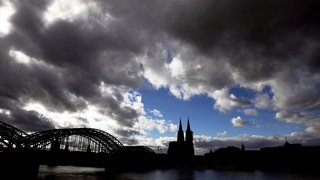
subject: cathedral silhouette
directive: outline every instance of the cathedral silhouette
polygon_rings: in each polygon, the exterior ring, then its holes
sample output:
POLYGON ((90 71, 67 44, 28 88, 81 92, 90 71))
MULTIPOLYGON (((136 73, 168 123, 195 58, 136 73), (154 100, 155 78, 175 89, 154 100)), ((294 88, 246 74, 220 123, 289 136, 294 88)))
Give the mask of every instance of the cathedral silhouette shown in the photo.
POLYGON ((192 133, 190 126, 189 118, 188 118, 186 134, 186 138, 184 138, 184 132, 182 127, 181 118, 180 119, 179 129, 178 132, 177 137, 177 141, 173 141, 169 143, 168 153, 166 153, 170 156, 175 157, 182 157, 180 158, 186 157, 190 157, 194 156, 193 136, 193 131, 192 133))

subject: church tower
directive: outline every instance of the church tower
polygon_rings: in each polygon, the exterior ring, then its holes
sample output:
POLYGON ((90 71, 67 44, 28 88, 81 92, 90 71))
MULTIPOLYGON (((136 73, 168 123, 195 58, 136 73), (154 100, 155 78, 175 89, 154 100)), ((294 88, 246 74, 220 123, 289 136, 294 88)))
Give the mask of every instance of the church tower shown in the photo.
POLYGON ((180 142, 184 142, 184 133, 182 127, 181 119, 180 117, 179 131, 178 129, 177 141, 180 142))
POLYGON ((178 134, 177 135, 177 141, 173 141, 169 142, 168 155, 172 158, 176 158, 180 160, 187 158, 193 157, 194 156, 193 137, 193 132, 191 131, 189 119, 188 117, 188 121, 186 133, 186 141, 184 138, 184 132, 182 127, 181 118, 180 118, 178 134))
POLYGON ((186 132, 186 136, 185 149, 184 147, 185 151, 185 156, 194 156, 194 152, 193 139, 193 132, 191 130, 190 125, 189 118, 188 116, 187 128, 186 132))
POLYGON ((188 119, 187 125, 186 136, 186 142, 193 142, 193 132, 192 132, 190 127, 189 116, 188 119))

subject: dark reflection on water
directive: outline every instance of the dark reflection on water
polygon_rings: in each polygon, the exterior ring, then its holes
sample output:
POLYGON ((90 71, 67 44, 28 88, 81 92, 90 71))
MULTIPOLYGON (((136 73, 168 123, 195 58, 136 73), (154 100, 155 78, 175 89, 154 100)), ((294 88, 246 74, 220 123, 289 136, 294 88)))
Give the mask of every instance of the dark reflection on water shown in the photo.
POLYGON ((249 172, 235 171, 220 171, 208 169, 206 170, 197 170, 179 169, 157 170, 150 171, 144 172, 133 172, 113 174, 113 175, 106 174, 104 168, 79 167, 71 166, 59 166, 53 167, 45 166, 41 165, 39 169, 38 180, 69 180, 73 179, 82 180, 101 180, 105 179, 124 180, 210 180, 214 179, 221 180, 251 180, 255 179, 268 180, 282 180, 286 179, 303 180, 307 179, 316 180, 316 179, 320 180, 320 176, 315 175, 311 175, 290 173, 275 173, 256 171, 249 172))

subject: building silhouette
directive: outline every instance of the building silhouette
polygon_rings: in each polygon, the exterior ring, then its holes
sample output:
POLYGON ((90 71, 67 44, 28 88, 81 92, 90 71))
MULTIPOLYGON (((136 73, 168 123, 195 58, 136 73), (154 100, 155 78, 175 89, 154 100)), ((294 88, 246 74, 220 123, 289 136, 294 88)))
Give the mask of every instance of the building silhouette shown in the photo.
POLYGON ((183 158, 190 157, 194 156, 193 136, 193 132, 191 131, 189 119, 188 117, 187 127, 185 135, 186 135, 184 139, 184 132, 182 127, 181 118, 180 119, 179 128, 177 136, 177 141, 173 141, 169 143, 168 154, 170 156, 179 158, 183 158))
POLYGON ((285 138, 285 142, 283 146, 285 148, 299 148, 303 146, 300 144, 293 144, 288 142, 286 136, 285 138))

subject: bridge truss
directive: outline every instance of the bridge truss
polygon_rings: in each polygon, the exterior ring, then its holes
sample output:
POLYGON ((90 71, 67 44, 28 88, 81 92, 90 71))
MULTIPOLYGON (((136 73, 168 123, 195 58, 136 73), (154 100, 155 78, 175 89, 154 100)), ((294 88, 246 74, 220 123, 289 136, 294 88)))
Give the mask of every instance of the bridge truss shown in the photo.
POLYGON ((19 129, 6 123, 0 121, 0 146, 2 147, 6 147, 10 148, 14 147, 18 147, 21 145, 22 141, 27 135, 26 133, 19 129))
POLYGON ((45 149, 56 150, 63 149, 73 151, 80 151, 101 152, 110 153, 117 150, 124 146, 121 142, 113 136, 108 133, 98 129, 88 128, 73 128, 69 129, 56 129, 44 131, 37 132, 30 135, 25 138, 21 146, 34 149, 45 149))
POLYGON ((80 128, 58 129, 37 132, 29 135, 21 130, 1 121, 0 124, 0 148, 24 148, 33 149, 50 150, 54 151, 62 149, 70 151, 83 151, 111 153, 118 150, 124 146, 120 141, 110 134, 104 131, 98 129, 90 128, 80 128))
POLYGON ((0 151, 7 149, 19 149, 23 148, 26 149, 41 150, 58 151, 62 150, 71 151, 82 151, 100 153, 115 153, 125 152, 127 153, 134 152, 155 153, 151 148, 144 146, 125 146, 116 138, 110 134, 104 131, 98 129, 90 128, 78 128, 56 129, 49 130, 36 132, 32 134, 28 134, 23 131, 8 124, 0 121, 0 151))

